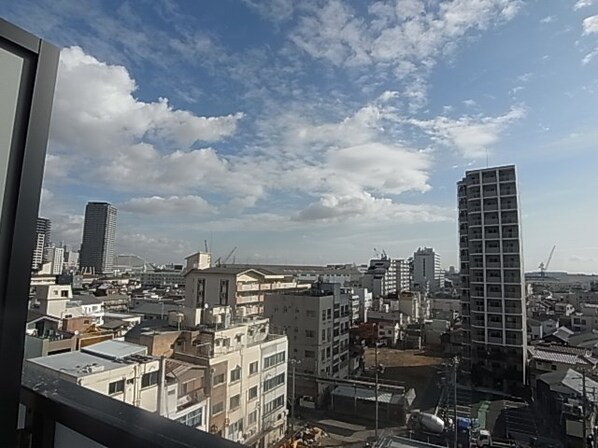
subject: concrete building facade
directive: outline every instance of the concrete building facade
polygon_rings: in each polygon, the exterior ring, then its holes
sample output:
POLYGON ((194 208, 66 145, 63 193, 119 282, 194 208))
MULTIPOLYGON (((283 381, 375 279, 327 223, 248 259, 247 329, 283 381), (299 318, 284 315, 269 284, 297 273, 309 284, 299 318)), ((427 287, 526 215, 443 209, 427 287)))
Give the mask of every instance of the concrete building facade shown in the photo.
POLYGON ((89 202, 86 207, 82 242, 80 254, 80 266, 82 270, 90 270, 97 274, 110 273, 113 271, 114 259, 114 245, 116 229, 116 225, 117 209, 109 203, 103 202, 89 202))
POLYGON ((263 314, 263 308, 264 298, 266 294, 284 291, 310 288, 309 285, 300 285, 291 277, 266 271, 232 265, 202 269, 191 269, 185 273, 185 307, 187 311, 187 321, 189 325, 195 325, 201 321, 201 313, 206 306, 230 306, 236 318, 263 314))
POLYGON ((527 347, 525 295, 518 195, 515 166, 498 167, 468 171, 458 185, 460 257, 462 280, 461 299, 465 347, 463 369, 471 374, 472 381, 494 388, 509 391, 525 384, 527 347))
POLYGON ((420 248, 413 254, 413 284, 420 289, 427 289, 431 292, 435 292, 438 291, 444 287, 444 271, 441 269, 440 258, 439 254, 432 248, 424 247, 426 248, 420 248))
MULTIPOLYGON (((289 357, 300 362, 296 365, 297 372, 309 375, 347 378, 351 368, 351 360, 349 354, 349 332, 351 311, 348 295, 341 293, 340 285, 331 283, 314 283, 311 289, 302 293, 279 293, 267 295, 264 304, 264 315, 270 319, 271 325, 279 331, 287 334, 289 342, 289 357)), ((316 397, 321 393, 313 380, 297 381, 298 395, 308 395, 316 397)))

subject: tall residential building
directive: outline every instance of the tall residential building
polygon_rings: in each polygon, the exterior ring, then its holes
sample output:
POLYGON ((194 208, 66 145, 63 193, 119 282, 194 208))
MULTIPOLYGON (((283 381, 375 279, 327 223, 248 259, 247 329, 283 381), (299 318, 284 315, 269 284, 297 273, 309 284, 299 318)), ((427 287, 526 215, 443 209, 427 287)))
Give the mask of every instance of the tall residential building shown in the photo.
POLYGON ((58 275, 62 274, 63 270, 64 262, 64 256, 65 252, 64 248, 51 246, 45 248, 44 253, 44 257, 47 263, 50 263, 50 273, 53 275, 58 275))
POLYGON ((45 248, 51 244, 51 220, 46 218, 42 218, 38 217, 36 227, 36 234, 44 234, 44 240, 45 248))
POLYGON ((51 221, 46 218, 42 218, 38 217, 36 225, 36 242, 33 253, 32 262, 32 270, 37 271, 42 268, 43 263, 48 261, 44 252, 45 248, 50 245, 51 237, 51 221))
POLYGON ((116 226, 117 209, 109 203, 103 202, 89 202, 86 207, 82 242, 80 254, 80 266, 82 270, 91 270, 98 274, 111 272, 113 270, 114 256, 114 245, 116 226))
POLYGON ((409 291, 411 283, 411 273, 409 264, 408 260, 404 259, 394 259, 393 261, 396 267, 397 285, 397 292, 399 293, 403 291, 409 291))
POLYGON ((463 369, 470 374, 472 382, 497 389, 510 391, 524 384, 526 376, 527 337, 523 266, 517 184, 515 166, 505 166, 469 171, 458 184, 460 254, 462 285, 461 293, 464 336, 463 369))
MULTIPOLYGON (((271 325, 288 336, 289 357, 301 362, 296 365, 296 371, 312 376, 346 378, 353 369, 349 352, 349 332, 351 311, 349 297, 338 283, 314 283, 311 289, 302 293, 292 292, 287 293, 281 292, 266 295, 264 305, 264 315, 270 318, 271 325)), ((321 398, 323 391, 320 385, 311 377, 301 377, 296 381, 297 394, 321 398)))
POLYGON ((362 280, 362 286, 370 290, 375 298, 385 297, 389 294, 397 292, 398 285, 397 284, 397 266, 395 262, 388 257, 383 255, 380 259, 371 259, 369 267, 365 273, 362 280))
POLYGON ((420 248, 413 254, 413 283, 420 288, 428 289, 431 292, 435 292, 441 289, 444 285, 444 273, 441 267, 439 254, 432 248, 424 247, 426 248, 420 248))

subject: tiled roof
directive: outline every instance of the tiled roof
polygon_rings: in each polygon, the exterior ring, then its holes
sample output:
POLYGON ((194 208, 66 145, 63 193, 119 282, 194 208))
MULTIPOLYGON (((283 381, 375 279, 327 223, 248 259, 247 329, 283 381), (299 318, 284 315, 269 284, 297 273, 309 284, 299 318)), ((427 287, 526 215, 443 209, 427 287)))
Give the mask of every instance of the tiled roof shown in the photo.
POLYGON ((595 365, 598 361, 594 358, 590 356, 583 356, 571 353, 564 353, 555 351, 543 350, 537 347, 529 347, 528 350, 533 359, 540 361, 553 362, 564 364, 576 365, 582 363, 595 365))

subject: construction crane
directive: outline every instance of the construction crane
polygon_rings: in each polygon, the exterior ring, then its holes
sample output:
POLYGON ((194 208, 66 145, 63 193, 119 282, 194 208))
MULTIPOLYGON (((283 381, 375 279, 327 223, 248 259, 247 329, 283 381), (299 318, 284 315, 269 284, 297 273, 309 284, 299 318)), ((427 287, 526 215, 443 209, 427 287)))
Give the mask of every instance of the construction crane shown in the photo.
POLYGON ((374 253, 377 259, 380 258, 380 254, 378 250, 375 248, 373 248, 374 253))
POLYGON ((237 250, 237 246, 235 246, 223 260, 222 257, 220 257, 215 261, 215 265, 217 266, 221 266, 226 264, 231 257, 235 252, 237 250))
POLYGON ((556 248, 556 245, 554 245, 551 250, 548 258, 546 262, 547 263, 541 262, 539 266, 540 274, 541 277, 544 278, 548 269, 554 253, 556 248))

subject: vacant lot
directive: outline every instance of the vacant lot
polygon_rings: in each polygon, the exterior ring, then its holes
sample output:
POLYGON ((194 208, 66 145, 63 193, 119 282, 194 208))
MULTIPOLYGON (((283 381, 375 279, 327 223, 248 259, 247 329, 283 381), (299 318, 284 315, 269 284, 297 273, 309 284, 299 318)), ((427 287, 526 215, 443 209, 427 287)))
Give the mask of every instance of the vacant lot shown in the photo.
MULTIPOLYGON (((416 399, 412 407, 424 410, 433 410, 437 403, 440 393, 439 374, 442 370, 443 359, 434 355, 430 355, 418 350, 401 350, 386 348, 378 348, 378 363, 383 364, 385 369, 380 376, 381 381, 401 384, 409 388, 415 388, 416 399)), ((374 376, 373 370, 368 368, 374 367, 374 348, 368 348, 365 354, 366 376, 374 376)))
MULTIPOLYGON (((442 362, 442 358, 431 355, 428 355, 419 350, 400 350, 388 348, 378 348, 378 362, 383 364, 386 367, 409 367, 432 366, 440 366, 442 362)), ((375 348, 366 348, 365 361, 366 367, 374 366, 375 348)))

